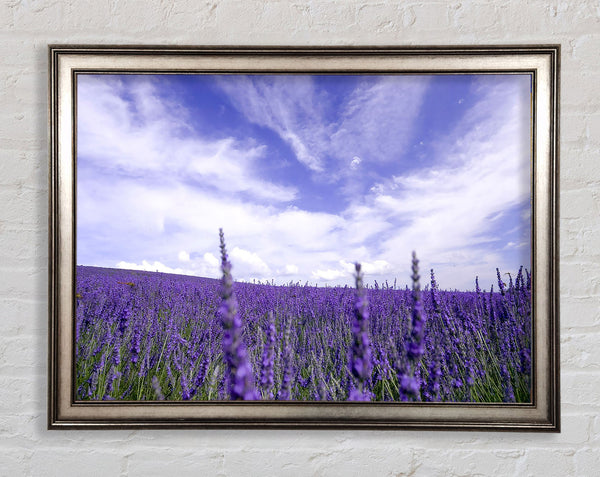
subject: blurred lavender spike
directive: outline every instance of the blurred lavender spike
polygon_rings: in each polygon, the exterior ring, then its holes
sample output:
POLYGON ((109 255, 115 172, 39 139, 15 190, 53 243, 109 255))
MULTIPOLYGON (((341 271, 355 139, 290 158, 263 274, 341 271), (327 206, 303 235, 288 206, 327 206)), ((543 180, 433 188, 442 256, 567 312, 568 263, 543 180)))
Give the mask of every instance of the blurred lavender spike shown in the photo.
POLYGON ((253 372, 248 361, 246 350, 242 338, 242 323, 238 311, 238 304, 233 292, 233 280, 231 272, 231 264, 228 260, 223 230, 219 228, 220 241, 222 277, 220 290, 221 302, 218 312, 224 332, 223 337, 223 351, 226 367, 225 378, 227 391, 231 400, 255 400, 259 398, 254 386, 253 372))
POLYGON ((411 342, 409 346, 409 358, 414 362, 420 359, 424 352, 424 345, 423 340, 425 324, 423 304, 421 300, 420 281, 419 283, 420 277, 418 273, 418 262, 415 251, 412 255, 412 287, 413 285, 412 298, 413 303, 412 312, 412 319, 411 342))
POLYGON ((421 300, 420 279, 418 265, 419 262, 414 251, 412 252, 412 315, 411 340, 408 346, 407 356, 408 358, 408 365, 403 376, 400 379, 400 396, 402 400, 406 401, 410 399, 420 399, 420 385, 419 380, 414 377, 414 369, 424 353, 424 339, 425 324, 423 304, 421 300))
POLYGON ((439 313, 440 309, 439 310, 439 305, 436 296, 436 294, 438 286, 435 277, 434 270, 430 269, 430 280, 431 285, 430 288, 430 292, 433 308, 435 313, 439 313))
POLYGON ((368 300, 366 291, 363 285, 363 275, 361 271, 361 265, 357 262, 355 265, 356 298, 354 310, 354 318, 352 322, 353 341, 351 361, 350 362, 350 370, 356 381, 356 387, 350 393, 349 400, 358 401, 369 401, 372 397, 372 393, 368 390, 368 386, 372 371, 372 356, 371 343, 369 335, 369 319, 368 300))
POLYGON ((273 399, 274 371, 275 345, 275 338, 276 332, 274 316, 272 311, 269 311, 268 315, 267 330, 263 352, 263 358, 261 376, 261 387, 264 391, 264 397, 267 399, 273 399))
POLYGON ((283 338, 283 376, 280 391, 278 395, 278 400, 289 400, 291 396, 292 374, 292 353, 293 353, 290 341, 291 324, 289 320, 287 320, 285 326, 283 338))
POLYGON ((165 396, 163 395, 159 380, 157 376, 155 374, 152 379, 152 386, 156 396, 156 399, 161 401, 165 399, 165 396))

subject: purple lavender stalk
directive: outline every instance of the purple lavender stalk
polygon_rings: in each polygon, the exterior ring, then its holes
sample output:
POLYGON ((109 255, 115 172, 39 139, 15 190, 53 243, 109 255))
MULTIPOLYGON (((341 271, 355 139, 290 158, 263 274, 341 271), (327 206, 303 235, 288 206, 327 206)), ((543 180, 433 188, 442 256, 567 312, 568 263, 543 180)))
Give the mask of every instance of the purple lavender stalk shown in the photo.
POLYGON ((165 396, 163 395, 159 380, 157 376, 155 374, 152 379, 152 383, 153 391, 154 389, 156 395, 156 399, 161 401, 165 399, 165 396))
POLYGON ((223 230, 220 229, 221 266, 223 274, 220 290, 220 295, 222 299, 218 312, 224 332, 223 337, 223 350, 226 367, 225 377, 227 390, 231 400, 255 400, 259 398, 254 386, 253 373, 249 364, 246 350, 242 338, 242 323, 238 311, 238 304, 233 292, 233 279, 231 273, 231 264, 228 260, 223 230))
POLYGON ((353 339, 352 352, 350 363, 350 370, 356 381, 356 386, 350 393, 349 400, 356 401, 367 401, 371 400, 373 396, 368 387, 372 371, 372 356, 371 343, 369 335, 369 319, 368 300, 366 291, 363 285, 363 275, 361 271, 361 265, 357 262, 355 265, 356 272, 355 276, 356 286, 356 299, 352 324, 353 339))
POLYGON ((497 278, 500 291, 502 296, 505 296, 506 292, 505 289, 505 285, 501 278, 501 276, 500 272, 498 268, 496 268, 497 278))
POLYGON ((421 298, 420 283, 419 281, 420 277, 418 273, 418 262, 415 251, 412 255, 412 282, 413 286, 412 297, 413 304, 412 311, 412 318, 411 341, 409 345, 408 356, 411 361, 416 362, 421 358, 424 353, 424 340, 423 340, 425 328, 424 310, 421 298))
POLYGON ((292 353, 293 353, 290 340, 290 323, 288 320, 285 327, 283 342, 283 376, 280 390, 278 396, 278 400, 288 400, 291 398, 292 372, 292 353))
POLYGON ((439 313, 440 312, 440 308, 437 299, 436 294, 438 287, 435 277, 434 271, 432 268, 430 271, 431 286, 430 289, 431 300, 433 305, 433 309, 435 313, 439 313))
POLYGON ((275 336, 276 332, 273 312, 269 310, 268 317, 268 325, 263 354, 261 376, 261 388, 264 392, 266 399, 273 399, 274 371, 275 343, 275 336))
POLYGON ((411 339, 407 350, 408 365, 406 370, 400 379, 400 398, 404 401, 412 399, 420 400, 420 383, 414 374, 414 370, 424 353, 424 339, 425 324, 423 304, 421 300, 420 281, 420 277, 418 273, 418 262, 416 254, 413 250, 412 257, 412 324, 410 337, 411 339))

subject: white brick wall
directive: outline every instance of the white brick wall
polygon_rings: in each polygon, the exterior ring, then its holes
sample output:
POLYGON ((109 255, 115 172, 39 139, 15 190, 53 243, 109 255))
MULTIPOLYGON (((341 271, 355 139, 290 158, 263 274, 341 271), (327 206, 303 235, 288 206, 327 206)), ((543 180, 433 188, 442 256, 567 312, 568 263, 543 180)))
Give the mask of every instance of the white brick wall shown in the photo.
POLYGON ((412 475, 416 476, 517 475, 600 475, 600 222, 600 3, 596 0, 415 1, 353 0, 163 0, 124 1, 108 0, 0 0, 0 476, 221 475, 412 475), (47 49, 48 43, 249 44, 262 45, 463 44, 562 43, 561 246, 561 308, 563 428, 562 434, 306 431, 120 431, 46 432, 47 166, 47 49))

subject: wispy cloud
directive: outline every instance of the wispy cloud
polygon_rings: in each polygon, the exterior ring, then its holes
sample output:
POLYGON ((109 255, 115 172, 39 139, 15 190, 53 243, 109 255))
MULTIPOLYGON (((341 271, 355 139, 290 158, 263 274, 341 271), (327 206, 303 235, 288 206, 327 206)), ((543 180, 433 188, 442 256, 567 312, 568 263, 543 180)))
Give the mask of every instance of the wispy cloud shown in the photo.
POLYGON ((416 76, 396 77, 382 76, 359 80, 354 77, 339 77, 339 83, 345 82, 354 85, 341 107, 317 83, 326 79, 307 76, 241 76, 234 79, 228 77, 220 81, 221 88, 231 97, 231 103, 251 121, 274 131, 294 150, 296 159, 314 172, 321 173, 328 167, 328 179, 334 180, 344 175, 342 165, 348 163, 353 171, 364 160, 368 164, 398 160, 405 154, 414 128, 414 123, 429 83, 429 78, 416 76))
POLYGON ((271 76, 242 76, 221 78, 219 84, 230 97, 232 104, 237 108, 253 123, 272 129, 292 148, 298 161, 313 171, 321 173, 324 169, 324 145, 328 140, 329 132, 325 124, 323 106, 320 102, 312 78, 308 76, 271 76))
MULTIPOLYGON (((380 219, 380 223, 397 224, 381 233, 382 256, 393 256, 397 250, 418 249, 422 257, 428 257, 427 262, 440 264, 448 263, 479 267, 478 274, 487 273, 488 278, 496 267, 508 262, 511 266, 528 265, 529 257, 526 249, 504 258, 499 252, 505 245, 497 231, 493 218, 517 207, 521 210, 529 210, 529 165, 530 147, 528 130, 529 118, 528 102, 522 98, 523 85, 517 80, 488 79, 475 86, 473 93, 482 96, 450 133, 436 139, 435 166, 405 175, 394 176, 372 188, 372 193, 364 200, 370 212, 369 220, 374 221, 372 214, 380 219)), ((353 215, 364 218, 364 211, 356 211, 353 215)), ((452 270, 443 277, 450 282, 452 270)), ((520 230, 528 230, 527 224, 521 224, 520 230)), ((353 223, 361 222, 358 217, 353 223)))
POLYGON ((181 106, 161 97, 158 89, 160 85, 149 79, 126 84, 118 78, 89 76, 80 76, 78 87, 80 91, 78 105, 78 155, 86 161, 80 161, 85 167, 100 170, 116 179, 140 179, 157 182, 170 181, 180 183, 188 181, 198 185, 208 186, 222 193, 247 193, 256 198, 272 201, 287 202, 293 200, 298 192, 292 187, 286 187, 266 180, 254 172, 258 162, 264 159, 265 147, 249 145, 232 137, 217 139, 204 138, 190 127, 190 114, 181 106))
POLYGON ((419 113, 422 102, 429 85, 430 79, 422 76, 407 76, 403 77, 383 76, 374 81, 362 81, 352 93, 343 111, 338 125, 331 138, 330 147, 331 154, 339 158, 352 158, 356 155, 367 164, 395 161, 401 162, 406 153, 415 128, 415 121, 419 113))

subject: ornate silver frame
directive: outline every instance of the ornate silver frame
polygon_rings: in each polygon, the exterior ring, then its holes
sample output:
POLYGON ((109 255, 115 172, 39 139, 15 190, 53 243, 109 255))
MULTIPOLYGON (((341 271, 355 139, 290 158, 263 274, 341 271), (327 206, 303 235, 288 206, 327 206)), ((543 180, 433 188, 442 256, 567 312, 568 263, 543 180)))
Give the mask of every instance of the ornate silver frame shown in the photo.
POLYGON ((560 47, 556 45, 494 46, 362 47, 329 48, 251 47, 80 46, 49 46, 49 139, 50 163, 49 186, 49 308, 48 425, 49 429, 148 428, 295 428, 553 431, 560 431, 559 352, 558 139, 560 47), (532 404, 515 404, 283 402, 76 402, 73 397, 73 325, 75 261, 75 114, 75 87, 77 74, 82 72, 229 73, 257 72, 370 73, 527 73, 533 76, 533 160, 531 176, 533 195, 532 244, 533 294, 533 380, 532 404))

